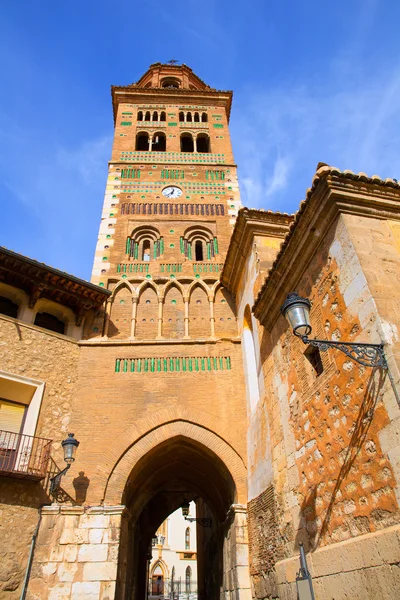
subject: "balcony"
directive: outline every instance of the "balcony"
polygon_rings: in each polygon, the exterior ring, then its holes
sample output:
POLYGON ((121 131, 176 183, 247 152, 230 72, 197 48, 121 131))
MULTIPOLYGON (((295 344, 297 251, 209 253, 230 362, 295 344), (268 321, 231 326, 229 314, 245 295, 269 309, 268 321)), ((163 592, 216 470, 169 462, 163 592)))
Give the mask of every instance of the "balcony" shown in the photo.
POLYGON ((20 478, 24 478, 38 481, 42 479, 46 476, 47 467, 50 454, 51 440, 47 439, 0 430, 0 476, 6 476, 20 478))

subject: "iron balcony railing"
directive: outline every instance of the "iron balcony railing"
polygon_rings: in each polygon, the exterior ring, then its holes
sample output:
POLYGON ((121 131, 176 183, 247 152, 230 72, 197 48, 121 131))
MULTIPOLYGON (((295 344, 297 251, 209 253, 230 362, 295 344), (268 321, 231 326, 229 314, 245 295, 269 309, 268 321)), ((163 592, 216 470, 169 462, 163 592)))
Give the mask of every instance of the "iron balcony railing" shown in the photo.
POLYGON ((7 476, 40 480, 45 477, 50 454, 51 440, 37 437, 0 430, 0 476, 7 476))

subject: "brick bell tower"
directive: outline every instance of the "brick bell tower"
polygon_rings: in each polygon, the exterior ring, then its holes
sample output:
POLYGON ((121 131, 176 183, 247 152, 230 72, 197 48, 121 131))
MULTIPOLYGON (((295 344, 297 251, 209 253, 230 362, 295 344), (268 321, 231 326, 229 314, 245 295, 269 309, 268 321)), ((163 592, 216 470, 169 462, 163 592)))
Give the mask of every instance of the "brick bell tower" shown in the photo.
POLYGON ((221 287, 219 279, 240 202, 236 166, 233 157, 228 126, 233 92, 213 89, 196 76, 188 66, 154 63, 137 83, 126 86, 111 86, 115 128, 113 148, 91 281, 113 291, 104 328, 95 328, 90 335, 132 340, 237 337, 237 326, 233 304, 226 290, 221 287))

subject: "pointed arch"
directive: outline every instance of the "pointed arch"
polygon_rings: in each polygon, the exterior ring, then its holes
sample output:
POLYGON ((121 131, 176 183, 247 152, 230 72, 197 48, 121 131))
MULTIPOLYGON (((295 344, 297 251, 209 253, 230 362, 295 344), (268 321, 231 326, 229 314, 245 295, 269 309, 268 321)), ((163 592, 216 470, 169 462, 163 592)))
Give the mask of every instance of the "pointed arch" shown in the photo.
POLYGON ((215 331, 217 337, 231 336, 236 337, 238 336, 238 329, 235 303, 231 295, 227 289, 221 285, 215 290, 214 305, 215 331))
MULTIPOLYGON (((107 455, 108 459, 115 456, 116 461, 111 467, 108 478, 105 483, 104 504, 123 504, 124 491, 131 472, 142 458, 150 451, 165 441, 183 437, 202 448, 206 448, 218 457, 225 466, 231 477, 235 486, 235 502, 245 504, 247 503, 247 472, 244 459, 227 440, 231 437, 237 441, 235 430, 227 432, 228 438, 219 436, 214 430, 219 427, 220 423, 211 424, 205 427, 199 423, 193 422, 193 411, 188 409, 191 415, 186 421, 183 417, 173 420, 170 415, 167 421, 162 421, 157 425, 149 423, 142 435, 138 436, 140 423, 131 426, 126 429, 109 449, 107 455)), ((103 477, 105 464, 103 464, 96 477, 103 477)), ((212 415, 208 415, 208 419, 212 419, 212 415)), ((170 408, 167 414, 171 414, 170 408)), ((161 414, 157 415, 162 418, 161 414)))
POLYGON ((211 334, 211 323, 210 319, 209 290, 201 280, 196 280, 193 286, 191 284, 189 295, 189 334, 191 338, 208 338, 211 334))
POLYGON ((124 286, 128 288, 133 296, 135 295, 135 291, 134 289, 128 280, 120 280, 115 286, 112 291, 111 300, 112 302, 114 298, 119 289, 124 286))
POLYGON ((147 279, 139 289, 138 298, 138 302, 136 314, 136 318, 135 339, 156 339, 158 332, 158 321, 159 291, 154 283, 148 280, 147 279))
POLYGON ((169 280, 164 286, 162 289, 162 294, 165 298, 165 295, 169 289, 173 286, 177 287, 181 293, 183 298, 184 296, 185 298, 185 290, 181 283, 177 280, 169 280))
POLYGON ((185 314, 184 303, 184 296, 181 284, 175 281, 167 283, 164 289, 164 299, 163 314, 162 333, 163 337, 169 339, 180 339, 184 337, 185 333, 185 323, 184 318, 185 314))
POLYGON ((200 279, 198 280, 194 280, 189 286, 187 292, 189 298, 189 300, 191 295, 194 288, 199 287, 203 288, 207 295, 208 297, 210 293, 210 289, 205 282, 200 279))
POLYGON ((117 285, 113 291, 109 325, 108 328, 108 337, 111 338, 127 339, 131 336, 132 307, 133 291, 129 283, 124 280, 121 285, 117 285))

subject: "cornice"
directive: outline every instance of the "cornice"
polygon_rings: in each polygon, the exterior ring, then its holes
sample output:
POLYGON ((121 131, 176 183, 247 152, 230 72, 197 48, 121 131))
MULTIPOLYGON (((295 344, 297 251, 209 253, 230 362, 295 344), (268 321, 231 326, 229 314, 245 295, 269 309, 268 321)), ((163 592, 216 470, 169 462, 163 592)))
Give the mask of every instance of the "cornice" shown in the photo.
POLYGON ((363 173, 356 174, 351 171, 341 171, 336 168, 320 163, 312 182, 312 187, 307 190, 306 198, 301 204, 288 233, 261 289, 253 307, 254 314, 267 329, 271 329, 278 316, 282 304, 288 292, 295 290, 299 280, 324 238, 329 229, 339 214, 350 214, 382 219, 400 219, 400 186, 395 179, 382 179, 376 175, 370 177, 363 173))
POLYGON ((254 209, 242 208, 239 211, 228 249, 226 258, 221 276, 221 280, 224 286, 235 296, 239 282, 246 264, 247 259, 251 251, 254 237, 259 235, 279 238, 283 240, 289 229, 289 227, 293 220, 294 216, 283 213, 254 209))

